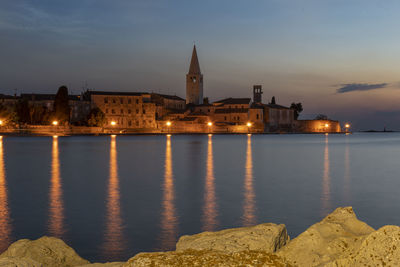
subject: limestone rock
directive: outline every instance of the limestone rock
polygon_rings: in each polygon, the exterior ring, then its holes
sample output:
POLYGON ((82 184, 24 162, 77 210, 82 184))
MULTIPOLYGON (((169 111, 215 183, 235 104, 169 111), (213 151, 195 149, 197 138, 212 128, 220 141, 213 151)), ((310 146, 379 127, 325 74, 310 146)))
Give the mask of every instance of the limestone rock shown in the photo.
POLYGON ((227 252, 235 252, 251 250, 259 250, 271 253, 284 246, 288 242, 289 238, 287 234, 286 227, 282 224, 278 225, 271 223, 262 224, 250 227, 245 227, 229 229, 215 232, 205 232, 193 235, 182 236, 176 245, 176 250, 181 251, 189 249, 198 250, 211 250, 227 252))
POLYGON ((300 266, 314 266, 323 265, 333 261, 339 258, 345 258, 356 253, 359 249, 362 243, 367 236, 375 230, 363 222, 358 220, 351 207, 345 207, 343 208, 338 208, 332 213, 325 217, 322 221, 311 226, 307 230, 291 241, 276 254, 283 258, 293 265, 300 266))
POLYGON ((291 266, 274 254, 261 251, 246 251, 227 253, 218 251, 204 250, 187 250, 185 251, 178 251, 151 253, 140 253, 127 261, 123 267, 146 267, 151 266, 164 267, 187 266, 217 267, 246 266, 272 266, 276 267, 291 266))
POLYGON ((41 264, 41 266, 60 266, 58 267, 77 266, 86 264, 90 263, 89 262, 80 257, 72 248, 67 245, 61 240, 57 238, 44 236, 36 240, 32 240, 24 239, 19 240, 10 245, 8 249, 0 255, 0 259, 8 257, 12 257, 23 260, 32 260, 37 262, 41 264))
POLYGON ((0 258, 0 267, 40 267, 43 266, 39 263, 33 260, 29 259, 21 259, 14 257, 2 257, 4 258, 0 258))
POLYGON ((328 265, 327 266, 375 266, 400 266, 400 227, 387 225, 372 233, 368 237, 364 239, 358 251, 344 259, 339 259, 328 265))

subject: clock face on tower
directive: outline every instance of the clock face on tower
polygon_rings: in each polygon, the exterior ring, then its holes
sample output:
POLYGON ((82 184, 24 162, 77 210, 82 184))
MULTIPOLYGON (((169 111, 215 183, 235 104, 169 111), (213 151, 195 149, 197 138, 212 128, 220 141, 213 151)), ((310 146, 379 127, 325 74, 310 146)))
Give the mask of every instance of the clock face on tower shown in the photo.
POLYGON ((193 83, 196 83, 196 77, 193 77, 192 79, 193 83))

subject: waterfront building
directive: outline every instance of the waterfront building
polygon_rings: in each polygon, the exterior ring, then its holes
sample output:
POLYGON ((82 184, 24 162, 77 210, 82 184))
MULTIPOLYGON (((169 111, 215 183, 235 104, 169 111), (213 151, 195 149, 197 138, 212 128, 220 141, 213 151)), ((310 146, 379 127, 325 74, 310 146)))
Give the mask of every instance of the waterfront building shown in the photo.
POLYGON ((151 93, 131 92, 122 92, 100 91, 87 91, 85 94, 88 99, 90 99, 91 109, 98 108, 105 114, 106 122, 105 128, 120 128, 133 129, 146 128, 148 129, 157 128, 156 119, 156 104, 151 102, 151 93))
POLYGON ((156 119, 162 119, 167 115, 173 113, 182 113, 186 108, 186 104, 185 99, 179 97, 175 95, 167 95, 163 94, 151 93, 151 102, 156 104, 156 119))
POLYGON ((203 75, 201 72, 199 63, 197 55, 196 46, 194 46, 193 49, 192 56, 190 64, 189 71, 186 76, 186 104, 191 104, 196 105, 203 104, 203 75))

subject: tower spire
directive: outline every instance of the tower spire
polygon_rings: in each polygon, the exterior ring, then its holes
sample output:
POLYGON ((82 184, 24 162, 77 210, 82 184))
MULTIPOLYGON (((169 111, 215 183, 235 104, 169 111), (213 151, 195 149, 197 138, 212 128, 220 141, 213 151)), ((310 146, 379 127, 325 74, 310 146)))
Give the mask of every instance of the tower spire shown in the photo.
POLYGON ((196 46, 197 45, 194 45, 192 54, 190 66, 188 74, 200 75, 201 74, 200 67, 197 55, 196 46))

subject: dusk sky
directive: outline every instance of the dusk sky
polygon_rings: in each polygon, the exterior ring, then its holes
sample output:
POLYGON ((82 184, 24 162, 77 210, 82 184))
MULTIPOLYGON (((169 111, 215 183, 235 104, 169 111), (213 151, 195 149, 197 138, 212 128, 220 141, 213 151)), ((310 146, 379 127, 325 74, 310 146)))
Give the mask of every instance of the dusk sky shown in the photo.
POLYGON ((378 0, 291 1, 281 0, 250 1, 214 0, 191 1, 115 0, 72 0, 68 1, 48 0, 1 0, 0 6, 0 91, 5 94, 24 93, 55 93, 60 85, 66 84, 72 93, 80 93, 86 82, 89 88, 99 90, 124 91, 149 91, 172 94, 185 98, 185 76, 188 70, 192 49, 195 41, 204 80, 204 95, 209 97, 212 101, 227 97, 251 97, 252 84, 262 84, 264 92, 263 99, 267 103, 275 95, 278 104, 288 105, 292 102, 301 102, 304 108, 303 118, 313 117, 320 112, 334 119, 351 122, 354 129, 393 129, 400 130, 400 1, 378 0))

